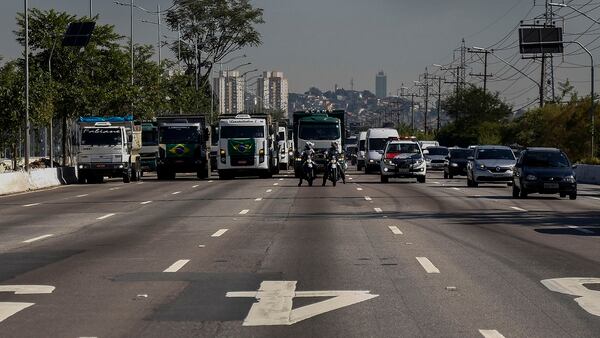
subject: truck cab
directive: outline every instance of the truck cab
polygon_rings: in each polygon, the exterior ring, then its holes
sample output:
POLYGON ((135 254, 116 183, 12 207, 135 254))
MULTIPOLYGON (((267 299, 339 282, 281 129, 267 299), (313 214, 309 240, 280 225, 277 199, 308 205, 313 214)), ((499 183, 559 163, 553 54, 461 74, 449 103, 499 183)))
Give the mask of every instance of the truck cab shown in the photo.
POLYGON ((374 171, 379 172, 380 167, 380 163, 388 141, 393 138, 398 139, 399 135, 397 129, 387 128, 372 128, 367 131, 366 136, 365 163, 365 174, 374 171))
POLYGON ((156 171, 158 154, 159 145, 158 138, 158 127, 156 121, 142 121, 142 147, 140 151, 141 161, 141 167, 142 173, 147 172, 151 172, 156 171))

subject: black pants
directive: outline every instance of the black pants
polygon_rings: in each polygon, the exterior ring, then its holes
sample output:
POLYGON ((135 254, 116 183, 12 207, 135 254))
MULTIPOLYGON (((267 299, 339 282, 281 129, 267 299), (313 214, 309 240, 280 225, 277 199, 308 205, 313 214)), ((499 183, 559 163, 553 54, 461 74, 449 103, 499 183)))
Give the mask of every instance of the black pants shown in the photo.
MULTIPOLYGON (((324 174, 323 179, 323 183, 321 184, 325 185, 328 178, 329 172, 331 168, 331 164, 327 164, 324 174)), ((338 168, 337 166, 338 172, 339 174, 342 179, 343 183, 345 183, 345 175, 344 171, 340 165, 338 163, 338 168)))

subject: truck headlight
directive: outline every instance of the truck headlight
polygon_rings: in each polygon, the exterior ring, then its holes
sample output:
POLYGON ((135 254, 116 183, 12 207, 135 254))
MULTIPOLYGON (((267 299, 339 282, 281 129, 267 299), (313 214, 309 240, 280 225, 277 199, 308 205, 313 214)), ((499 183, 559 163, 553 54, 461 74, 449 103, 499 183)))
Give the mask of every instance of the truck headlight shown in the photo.
POLYGON ((224 149, 220 149, 220 155, 221 157, 225 157, 226 155, 226 153, 224 149))

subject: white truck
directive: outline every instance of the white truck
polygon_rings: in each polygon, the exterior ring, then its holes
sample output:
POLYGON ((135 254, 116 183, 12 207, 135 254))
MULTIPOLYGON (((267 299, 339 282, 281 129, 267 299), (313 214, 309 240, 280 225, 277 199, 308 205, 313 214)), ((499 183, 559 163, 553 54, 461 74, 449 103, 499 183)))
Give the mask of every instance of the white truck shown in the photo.
POLYGON ((266 115, 252 116, 245 114, 239 114, 234 116, 222 116, 219 122, 219 150, 217 162, 217 166, 220 179, 230 179, 237 176, 258 176, 262 178, 270 178, 274 174, 278 173, 278 158, 275 128, 271 124, 270 118, 266 115))
POLYGON ((278 136, 277 136, 279 152, 279 170, 288 170, 289 164, 289 151, 288 134, 288 130, 287 126, 283 126, 279 125, 278 128, 278 136))
POLYGON ((80 117, 76 131, 78 180, 79 184, 90 183, 102 183, 105 177, 122 177, 124 183, 140 180, 141 174, 141 164, 140 151, 142 147, 141 125, 134 123, 132 116, 125 117, 80 117))

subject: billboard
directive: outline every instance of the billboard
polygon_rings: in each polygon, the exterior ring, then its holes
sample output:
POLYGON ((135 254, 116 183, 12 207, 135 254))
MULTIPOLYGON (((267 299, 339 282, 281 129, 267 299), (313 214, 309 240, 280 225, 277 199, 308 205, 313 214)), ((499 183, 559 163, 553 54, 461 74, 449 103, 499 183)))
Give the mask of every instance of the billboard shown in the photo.
POLYGON ((542 54, 546 53, 550 54, 559 53, 563 53, 563 32, 561 27, 521 27, 519 30, 519 36, 520 54, 542 54))

